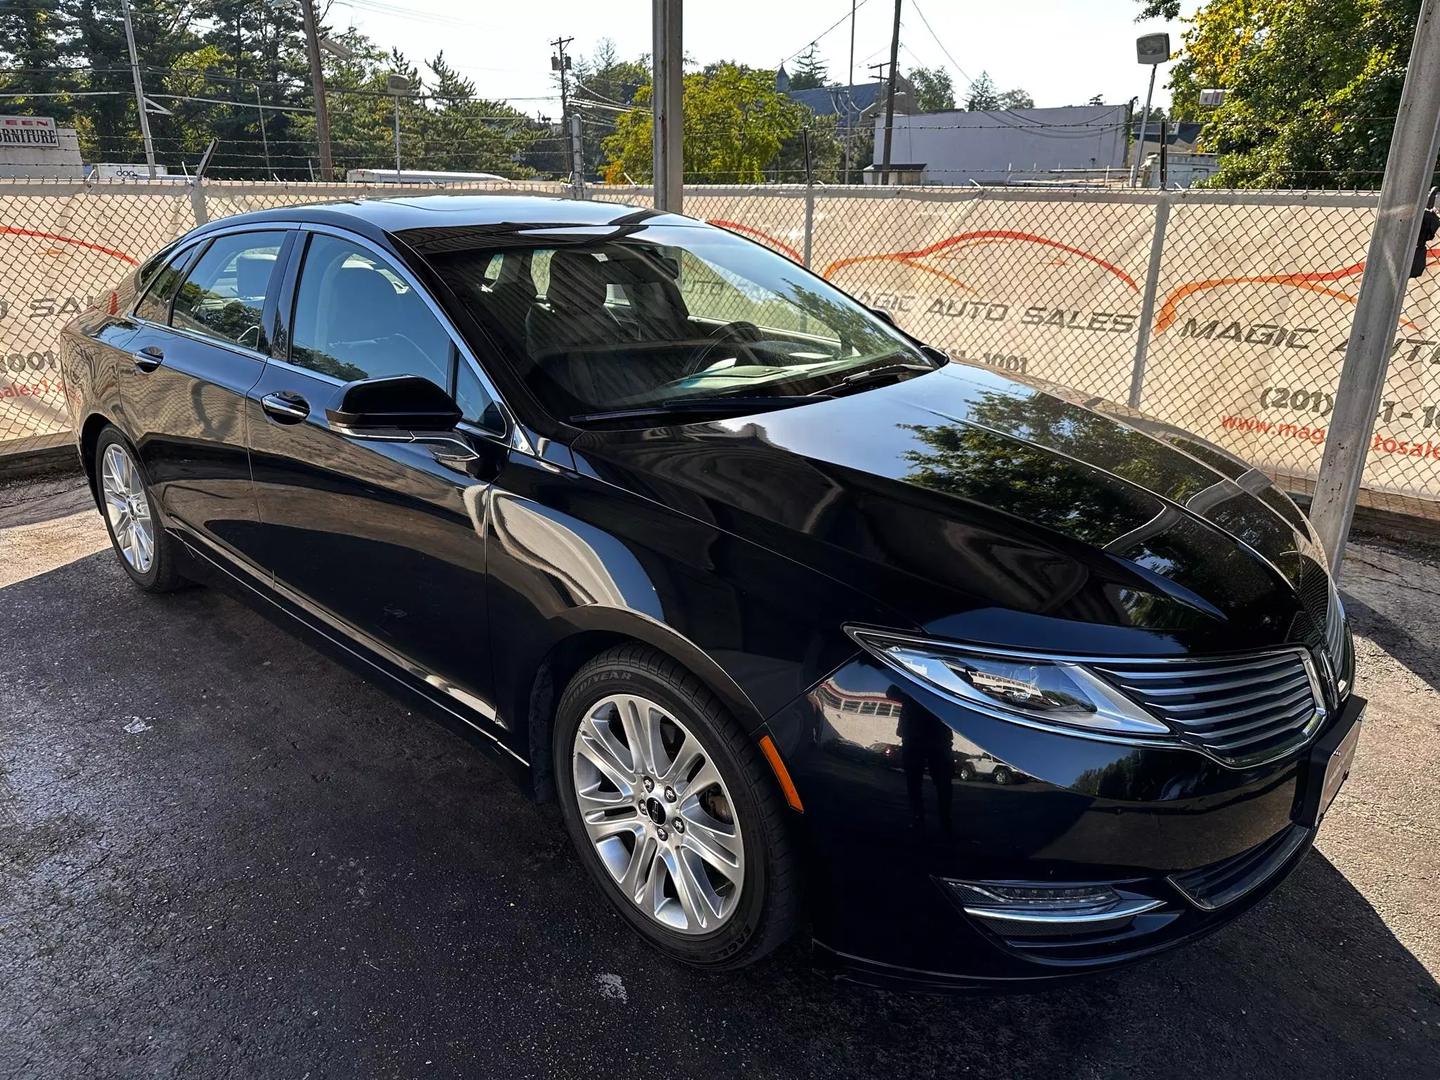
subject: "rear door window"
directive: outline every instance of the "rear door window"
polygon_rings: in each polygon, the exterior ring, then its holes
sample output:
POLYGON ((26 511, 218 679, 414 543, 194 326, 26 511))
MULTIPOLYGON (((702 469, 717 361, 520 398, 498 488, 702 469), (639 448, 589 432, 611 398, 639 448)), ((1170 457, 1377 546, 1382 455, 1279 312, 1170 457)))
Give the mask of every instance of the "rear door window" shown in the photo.
POLYGON ((148 288, 134 312, 140 318, 160 324, 169 324, 170 305, 184 277, 184 270, 195 253, 195 246, 190 246, 173 256, 153 277, 148 288))
POLYGON ((170 325, 257 350, 263 349, 262 315, 267 296, 273 285, 279 252, 286 234, 282 232, 248 232, 218 237, 203 253, 186 276, 174 300, 170 325))

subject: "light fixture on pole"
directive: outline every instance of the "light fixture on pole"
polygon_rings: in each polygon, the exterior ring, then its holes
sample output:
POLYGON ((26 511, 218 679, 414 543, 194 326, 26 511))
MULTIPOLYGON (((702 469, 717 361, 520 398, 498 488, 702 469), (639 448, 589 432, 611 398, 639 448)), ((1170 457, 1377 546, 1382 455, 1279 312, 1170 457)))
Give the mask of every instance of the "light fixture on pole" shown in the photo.
POLYGON ((1136 41, 1137 61, 1141 64, 1150 66, 1150 74, 1138 139, 1132 157, 1130 177, 1130 187, 1136 186, 1144 144, 1158 66, 1170 60, 1170 39, 1167 32, 1140 36, 1136 41))
POLYGON ((394 142, 395 168, 397 183, 401 177, 400 118, 400 99, 412 94, 413 88, 408 79, 398 74, 390 74, 387 79, 386 92, 393 97, 394 105, 394 142))

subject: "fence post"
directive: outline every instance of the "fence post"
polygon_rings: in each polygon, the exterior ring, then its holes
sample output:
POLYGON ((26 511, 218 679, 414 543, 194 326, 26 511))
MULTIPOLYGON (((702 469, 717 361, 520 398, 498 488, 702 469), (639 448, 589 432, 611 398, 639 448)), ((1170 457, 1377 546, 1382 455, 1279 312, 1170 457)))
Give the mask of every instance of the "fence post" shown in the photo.
POLYGON ((1440 150, 1440 1, 1425 0, 1420 11, 1387 160, 1373 229, 1311 508, 1311 520, 1329 559, 1332 574, 1338 576, 1383 392, 1390 355, 1405 296, 1409 271, 1419 235, 1423 205, 1440 150))
POLYGON ((203 176, 197 175, 191 183, 189 196, 196 227, 207 223, 209 219, 205 193, 203 176))
POLYGON ((804 155, 805 181, 804 206, 803 263, 807 269, 811 267, 814 206, 814 186, 809 128, 804 128, 802 132, 802 140, 804 155))
POLYGON ((1156 217, 1144 290, 1132 371, 1128 403, 1131 408, 1139 409, 1141 404, 1150 335, 1170 208, 1170 197, 1162 191, 1156 205, 1156 217))

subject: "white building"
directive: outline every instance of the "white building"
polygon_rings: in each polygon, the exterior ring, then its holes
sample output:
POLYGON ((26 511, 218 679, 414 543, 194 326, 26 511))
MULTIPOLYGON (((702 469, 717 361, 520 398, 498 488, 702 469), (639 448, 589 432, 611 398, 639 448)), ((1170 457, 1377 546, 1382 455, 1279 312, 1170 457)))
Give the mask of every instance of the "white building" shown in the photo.
POLYGON ((0 116, 0 177, 19 178, 82 178, 84 170, 75 129, 57 127, 52 117, 0 116))
MULTIPOLYGON (((1125 171, 1128 138, 1126 106, 1077 106, 977 112, 959 111, 896 115, 892 133, 891 161, 924 166, 921 183, 948 185, 992 185, 1038 180, 1055 180, 1079 174, 1103 178, 1108 170, 1118 175, 1125 171)), ((884 140, 885 119, 883 113, 876 116, 875 157, 880 159, 884 140)))

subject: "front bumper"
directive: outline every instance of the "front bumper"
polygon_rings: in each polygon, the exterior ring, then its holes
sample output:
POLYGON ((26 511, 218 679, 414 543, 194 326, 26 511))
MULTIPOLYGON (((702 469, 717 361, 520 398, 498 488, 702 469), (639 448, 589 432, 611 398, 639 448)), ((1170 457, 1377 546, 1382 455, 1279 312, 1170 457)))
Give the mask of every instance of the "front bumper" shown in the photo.
MULTIPOLYGON (((1315 832, 1310 791, 1323 781, 1308 752, 1247 769, 1231 769, 1191 750, 1105 742, 1021 727, 970 710, 911 685, 897 686, 887 670, 862 656, 768 724, 805 803, 803 826, 811 872, 814 935, 821 954, 861 981, 941 988, 987 983, 1028 983, 1110 968, 1197 938, 1227 923, 1273 889, 1308 852, 1315 832), (1132 917, 1056 928, 967 914, 950 881, 1007 883, 1036 886, 1107 885, 1140 911, 1132 917), (893 701, 920 704, 904 714, 893 701)), ((1331 743, 1356 722, 1364 702, 1352 697, 1320 730, 1313 746, 1331 743)))

